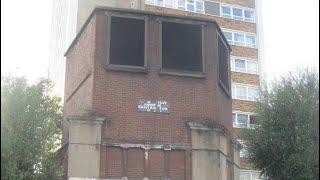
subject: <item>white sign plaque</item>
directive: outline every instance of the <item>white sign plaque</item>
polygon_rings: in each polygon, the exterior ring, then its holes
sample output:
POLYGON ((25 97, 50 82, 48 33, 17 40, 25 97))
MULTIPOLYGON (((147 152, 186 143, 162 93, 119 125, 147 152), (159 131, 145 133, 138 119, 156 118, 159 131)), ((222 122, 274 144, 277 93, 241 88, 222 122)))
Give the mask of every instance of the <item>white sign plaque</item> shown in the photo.
POLYGON ((148 100, 140 100, 138 103, 138 110, 141 111, 146 112, 163 113, 169 113, 170 105, 167 101, 157 101, 153 102, 148 100))

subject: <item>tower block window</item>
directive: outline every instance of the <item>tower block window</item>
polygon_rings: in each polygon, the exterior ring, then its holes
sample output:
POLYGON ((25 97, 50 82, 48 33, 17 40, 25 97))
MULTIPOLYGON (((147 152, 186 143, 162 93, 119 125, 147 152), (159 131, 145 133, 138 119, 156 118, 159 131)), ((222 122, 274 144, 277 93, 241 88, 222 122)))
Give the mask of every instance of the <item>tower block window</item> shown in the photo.
POLYGON ((203 66, 202 59, 202 29, 201 25, 184 24, 178 23, 166 22, 162 22, 162 68, 165 69, 181 70, 186 71, 202 71, 202 64, 203 66))
POLYGON ((129 18, 119 17, 111 17, 110 52, 110 56, 109 63, 116 65, 139 66, 144 66, 144 60, 145 38, 145 21, 142 19, 129 18))

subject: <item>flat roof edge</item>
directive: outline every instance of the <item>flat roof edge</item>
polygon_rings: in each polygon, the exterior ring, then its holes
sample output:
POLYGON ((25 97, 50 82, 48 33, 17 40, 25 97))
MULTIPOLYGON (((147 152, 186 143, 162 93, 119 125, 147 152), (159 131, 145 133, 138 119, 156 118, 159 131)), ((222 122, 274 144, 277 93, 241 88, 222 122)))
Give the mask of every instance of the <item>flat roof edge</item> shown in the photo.
MULTIPOLYGON (((114 7, 96 6, 92 11, 87 19, 80 29, 76 36, 68 47, 65 53, 64 52, 64 56, 68 56, 67 55, 71 49, 75 44, 92 18, 96 13, 98 11, 110 11, 128 13, 137 14, 148 15, 152 15, 159 16, 167 18, 175 18, 188 20, 192 20, 210 22, 215 24, 219 33, 223 34, 221 29, 220 27, 214 19, 207 17, 195 17, 178 15, 162 13, 158 12, 140 10, 134 9, 118 8, 114 7)), ((228 47, 231 52, 231 47, 228 42, 224 36, 222 36, 228 47)))

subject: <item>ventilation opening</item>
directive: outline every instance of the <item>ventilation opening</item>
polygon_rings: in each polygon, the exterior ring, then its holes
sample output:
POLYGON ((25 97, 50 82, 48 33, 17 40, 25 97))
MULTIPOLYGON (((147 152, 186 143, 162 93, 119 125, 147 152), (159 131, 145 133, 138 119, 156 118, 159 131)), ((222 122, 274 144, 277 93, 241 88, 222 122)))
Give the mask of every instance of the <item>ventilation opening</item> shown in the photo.
POLYGON ((181 70, 190 71, 202 71, 202 40, 201 25, 193 25, 176 23, 166 22, 162 22, 162 68, 167 69, 181 70))
POLYGON ((139 66, 144 66, 144 42, 145 42, 144 38, 145 24, 144 20, 129 18, 115 17, 111 17, 111 29, 110 52, 110 64, 120 65, 139 66))
POLYGON ((228 70, 229 52, 225 44, 220 36, 219 35, 218 42, 218 47, 219 65, 219 79, 225 87, 228 91, 229 89, 228 74, 229 74, 228 70))

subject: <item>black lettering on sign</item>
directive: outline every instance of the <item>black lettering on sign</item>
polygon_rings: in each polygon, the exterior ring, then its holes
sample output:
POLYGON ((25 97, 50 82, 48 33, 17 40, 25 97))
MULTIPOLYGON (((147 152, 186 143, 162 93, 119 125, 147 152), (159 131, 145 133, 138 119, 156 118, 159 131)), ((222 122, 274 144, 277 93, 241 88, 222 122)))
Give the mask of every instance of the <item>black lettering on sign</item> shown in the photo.
POLYGON ((170 108, 170 104, 166 101, 158 101, 154 102, 147 100, 140 100, 138 103, 138 110, 141 111, 146 112, 163 113, 169 113, 170 108))

